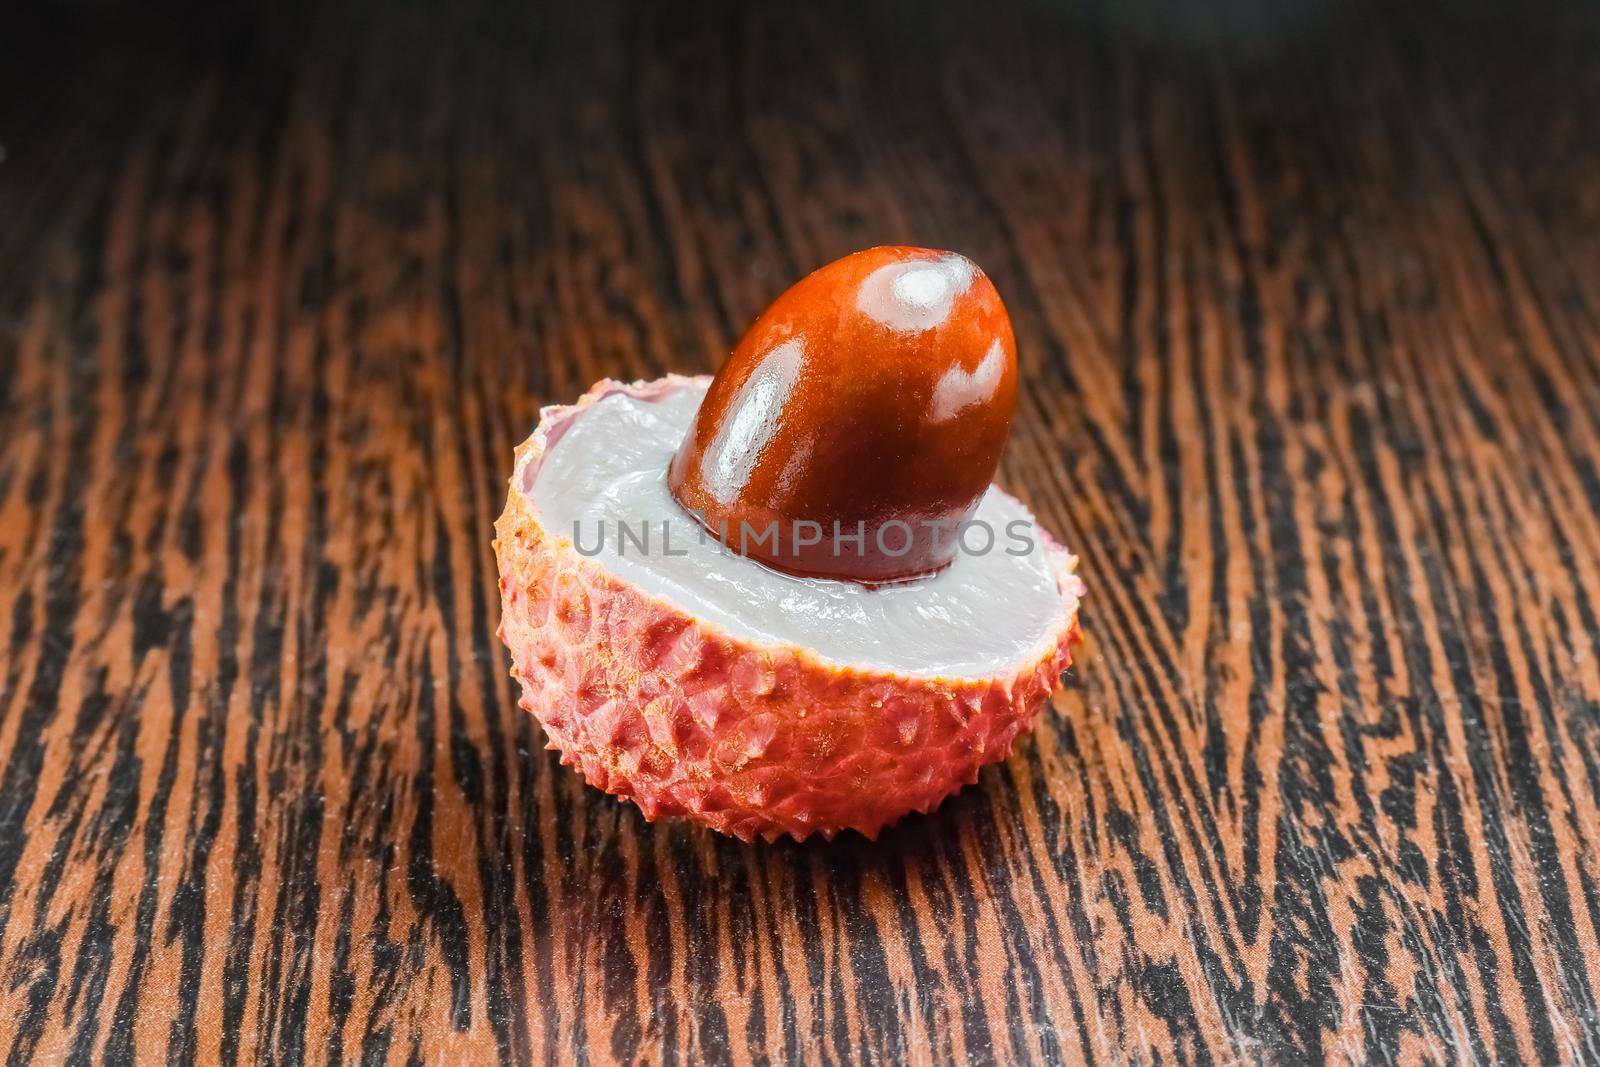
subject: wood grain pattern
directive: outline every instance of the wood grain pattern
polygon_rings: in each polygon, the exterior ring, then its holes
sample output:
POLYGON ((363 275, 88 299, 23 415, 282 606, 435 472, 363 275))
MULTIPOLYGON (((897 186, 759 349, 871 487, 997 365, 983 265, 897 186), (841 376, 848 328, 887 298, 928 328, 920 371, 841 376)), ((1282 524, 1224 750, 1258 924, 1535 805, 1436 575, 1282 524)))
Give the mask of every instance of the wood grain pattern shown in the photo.
POLYGON ((1600 1042, 1600 18, 1590 9, 1250 4, 1197 12, 1154 5, 758 5, 209 5, 160 10, 70 6, 12 16, 0 76, 0 1048, 7 1062, 869 1062, 1596 1061, 1600 1042), (653 826, 560 768, 516 703, 496 625, 491 533, 514 447, 543 403, 573 398, 595 378, 709 370, 763 303, 809 267, 884 241, 959 248, 984 265, 1012 307, 1025 385, 1003 477, 1083 558, 1088 646, 1034 742, 932 817, 911 819, 879 841, 750 848, 676 825, 653 826))

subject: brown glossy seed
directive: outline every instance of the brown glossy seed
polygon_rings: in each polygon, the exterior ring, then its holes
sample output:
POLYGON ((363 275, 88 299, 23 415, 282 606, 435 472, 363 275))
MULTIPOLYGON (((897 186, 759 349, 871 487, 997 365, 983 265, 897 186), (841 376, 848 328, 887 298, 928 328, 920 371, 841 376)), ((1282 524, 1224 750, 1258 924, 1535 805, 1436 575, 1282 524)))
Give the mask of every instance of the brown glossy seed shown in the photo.
POLYGON ((786 573, 876 584, 910 579, 939 570, 953 559, 959 531, 990 484, 1009 431, 1016 395, 1015 344, 1007 311, 991 282, 975 264, 956 253, 888 245, 854 253, 819 269, 782 294, 756 319, 716 375, 696 419, 669 467, 669 485, 676 499, 731 548, 786 573))

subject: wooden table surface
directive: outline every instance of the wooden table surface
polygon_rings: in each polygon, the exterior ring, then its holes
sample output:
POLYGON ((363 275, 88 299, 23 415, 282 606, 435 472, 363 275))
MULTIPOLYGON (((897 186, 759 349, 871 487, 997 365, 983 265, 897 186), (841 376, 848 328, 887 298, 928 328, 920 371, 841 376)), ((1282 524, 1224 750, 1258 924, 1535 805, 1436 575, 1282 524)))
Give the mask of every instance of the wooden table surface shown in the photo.
POLYGON ((1545 1061, 1600 1058, 1600 13, 1543 6, 1515 17, 1472 5, 1078 5, 998 2, 954 7, 843 5, 319 5, 67 6, 9 16, 0 69, 0 975, 0 1052, 8 1062, 604 1062, 1545 1061), (913 817, 879 840, 750 847, 681 825, 653 825, 562 769, 516 701, 501 645, 491 538, 513 452, 543 403, 570 400, 597 378, 710 370, 762 305, 806 270, 860 246, 907 242, 959 249, 984 265, 1011 306, 1025 384, 1002 476, 1083 559, 1086 645, 1033 741, 931 817, 913 817))

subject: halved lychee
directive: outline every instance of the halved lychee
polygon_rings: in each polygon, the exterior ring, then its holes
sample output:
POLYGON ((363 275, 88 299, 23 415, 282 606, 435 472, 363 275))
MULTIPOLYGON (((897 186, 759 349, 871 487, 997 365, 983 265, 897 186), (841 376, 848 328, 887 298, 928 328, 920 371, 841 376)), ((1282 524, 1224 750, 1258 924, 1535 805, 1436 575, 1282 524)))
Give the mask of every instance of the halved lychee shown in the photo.
POLYGON ((913 249, 873 249, 824 268, 775 303, 716 377, 598 383, 574 405, 546 407, 534 434, 518 448, 506 507, 496 525, 505 639, 526 708, 538 718, 554 747, 596 787, 634 801, 647 818, 679 815, 748 841, 855 829, 870 837, 908 812, 929 810, 1013 749, 1069 663, 1082 587, 1070 556, 1013 497, 989 484, 1015 391, 1009 322, 982 273, 959 257, 913 249), (765 405, 746 402, 773 346, 783 345, 787 394, 770 390, 765 405), (741 553, 749 514, 777 523, 780 543, 741 553), (908 463, 933 454, 947 467, 911 472, 875 469, 873 447, 908 463), (855 528, 815 530, 865 509, 872 522, 858 541, 855 528), (838 364, 877 357, 882 364, 838 383, 838 364), (830 419, 857 442, 857 470, 827 424, 830 419), (939 437, 943 432, 977 434, 976 449, 939 437), (685 501, 685 477, 700 475, 701 496, 685 501), (803 519, 783 501, 802 501, 803 519))

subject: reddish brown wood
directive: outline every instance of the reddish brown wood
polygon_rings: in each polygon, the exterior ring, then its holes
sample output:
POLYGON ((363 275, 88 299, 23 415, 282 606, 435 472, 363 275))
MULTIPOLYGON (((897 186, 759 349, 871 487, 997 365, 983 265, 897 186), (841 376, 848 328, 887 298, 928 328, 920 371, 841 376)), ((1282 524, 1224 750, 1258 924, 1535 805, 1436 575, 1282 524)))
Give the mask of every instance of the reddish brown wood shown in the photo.
POLYGON ((11 4, 0 21, 0 996, 0 1058, 9 1063, 1115 1063, 1600 1062, 1600 92, 1600 11, 1579 5, 1026 3, 384 4, 11 4), (1082 557, 1084 654, 1032 740, 932 816, 909 819, 878 840, 748 847, 679 825, 652 825, 560 766, 516 698, 499 643, 492 537, 514 449, 546 403, 569 402, 597 378, 711 371, 773 295, 818 265, 881 242, 957 249, 984 267, 1006 299, 1018 342, 1019 402, 999 477, 1082 557))
POLYGON ((691 430, 673 459, 669 481, 674 497, 733 550, 789 573, 881 584, 928 575, 950 564, 962 529, 994 476, 1016 406, 1016 356, 1012 327, 1001 298, 979 266, 957 254, 926 249, 882 246, 850 254, 809 274, 782 294, 756 319, 718 371, 691 430))

